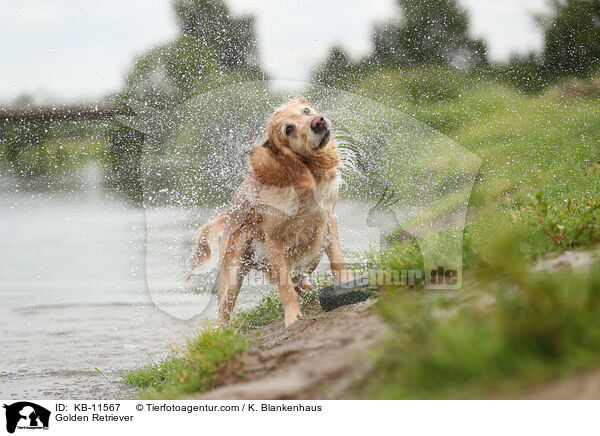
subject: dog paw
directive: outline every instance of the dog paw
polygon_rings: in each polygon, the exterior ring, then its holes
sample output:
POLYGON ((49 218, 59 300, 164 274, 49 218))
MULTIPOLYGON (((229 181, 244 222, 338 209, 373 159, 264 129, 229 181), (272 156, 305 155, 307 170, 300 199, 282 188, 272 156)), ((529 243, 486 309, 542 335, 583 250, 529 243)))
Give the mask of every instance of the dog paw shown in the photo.
POLYGON ((284 324, 286 328, 289 327, 297 321, 303 318, 301 317, 303 316, 301 312, 295 312, 297 313, 290 314, 285 316, 284 320, 284 324))

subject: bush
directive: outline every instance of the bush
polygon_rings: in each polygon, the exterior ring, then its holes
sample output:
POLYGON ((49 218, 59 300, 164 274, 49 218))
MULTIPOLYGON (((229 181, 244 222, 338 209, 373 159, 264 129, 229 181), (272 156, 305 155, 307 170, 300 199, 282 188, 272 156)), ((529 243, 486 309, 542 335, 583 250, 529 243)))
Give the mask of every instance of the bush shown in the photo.
POLYGON ((585 196, 577 200, 569 198, 564 201, 549 204, 545 198, 543 192, 539 191, 535 196, 531 196, 530 210, 535 216, 532 224, 552 241, 553 248, 562 249, 571 249, 600 242, 600 201, 592 197, 585 196))

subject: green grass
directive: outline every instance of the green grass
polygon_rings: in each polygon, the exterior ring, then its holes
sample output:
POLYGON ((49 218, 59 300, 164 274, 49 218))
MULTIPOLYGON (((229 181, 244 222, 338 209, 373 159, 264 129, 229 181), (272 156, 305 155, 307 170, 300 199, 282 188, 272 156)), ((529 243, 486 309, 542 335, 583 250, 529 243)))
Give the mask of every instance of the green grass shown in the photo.
POLYGON ((488 246, 486 267, 479 270, 477 284, 468 284, 460 292, 440 293, 423 290, 394 289, 377 304, 377 309, 390 327, 390 334, 373 351, 373 373, 356 386, 355 395, 367 398, 397 399, 408 398, 465 398, 514 393, 515 390, 600 365, 600 275, 600 262, 587 273, 579 271, 531 273, 518 250, 518 234, 504 236, 488 246))
POLYGON ((153 390, 157 392, 163 391, 164 387, 172 378, 175 374, 177 365, 181 363, 180 359, 173 356, 169 356, 158 362, 146 365, 137 369, 128 371, 122 375, 122 380, 126 385, 142 390, 153 390))
MULTIPOLYGON (((382 95, 391 103, 454 139, 484 160, 470 198, 470 218, 463 237, 463 289, 446 293, 430 291, 417 287, 389 288, 375 307, 391 328, 388 336, 372 350, 373 373, 355 387, 354 395, 366 398, 455 398, 487 396, 507 392, 600 365, 600 264, 588 272, 532 273, 535 262, 568 249, 581 249, 600 245, 600 176, 592 164, 600 159, 600 117, 600 98, 559 99, 556 92, 527 96, 507 86, 445 71, 384 71, 365 76, 353 85, 353 91, 373 96, 382 95)), ((245 347, 241 334, 284 318, 278 295, 266 295, 257 307, 234 315, 231 330, 207 332, 204 339, 187 347, 197 351, 175 356, 124 375, 125 382, 142 390, 141 397, 175 398, 185 393, 200 392, 213 386, 221 365, 245 347)), ((385 266, 398 269, 422 269, 423 260, 417 240, 393 244, 382 259, 385 266)), ((314 294, 302 307, 314 307, 314 294)), ((325 279, 317 283, 317 289, 329 282, 325 279)))
MULTIPOLYGON (((256 306, 250 309, 235 313, 230 324, 231 328, 238 332, 245 333, 260 327, 265 326, 277 321, 282 321, 284 318, 284 312, 280 297, 277 292, 265 294, 256 306)), ((321 311, 318 301, 318 290, 327 285, 333 283, 333 278, 325 277, 320 277, 315 280, 311 280, 316 290, 307 293, 299 298, 299 304, 302 311, 305 315, 309 314, 313 315, 321 311)))
MULTIPOLYGON (((373 349, 373 373, 356 387, 355 395, 367 398, 452 398, 475 397, 514 390, 581 370, 600 366, 600 327, 596 320, 600 314, 600 263, 588 273, 577 271, 532 273, 532 266, 542 258, 555 255, 567 249, 583 249, 600 245, 600 176, 592 164, 600 159, 600 119, 591 115, 600 112, 600 100, 597 96, 569 100, 556 97, 556 93, 525 96, 505 86, 478 81, 470 87, 458 83, 460 96, 416 102, 405 97, 403 81, 380 83, 376 77, 367 77, 362 84, 376 94, 388 86, 407 112, 449 136, 484 160, 470 200, 470 220, 464 231, 463 248, 463 290, 446 294, 415 287, 390 288, 376 307, 391 328, 388 338, 373 349)), ((420 269, 422 261, 418 244, 414 242, 392 245, 383 259, 385 266, 400 269, 420 269)))
POLYGON ((159 362, 126 372, 122 377, 124 383, 139 390, 138 394, 139 398, 174 399, 186 394, 201 393, 211 389, 218 377, 220 369, 233 357, 243 352, 247 346, 247 341, 231 329, 215 328, 208 327, 187 339, 187 347, 176 355, 167 357, 159 362))
POLYGON ((279 297, 276 293, 265 295, 259 303, 258 305, 251 309, 239 312, 234 315, 231 321, 232 328, 244 332, 254 329, 258 327, 267 325, 275 321, 283 319, 284 315, 283 307, 279 297))
MULTIPOLYGON (((600 96, 592 95, 575 99, 562 98, 557 91, 527 96, 505 85, 485 79, 471 77, 459 72, 445 69, 433 72, 427 69, 402 71, 382 71, 371 74, 354 85, 353 91, 381 98, 450 137, 481 158, 483 162, 469 201, 471 215, 475 217, 466 233, 474 239, 487 239, 497 225, 531 226, 522 245, 532 260, 545 253, 598 243, 597 201, 600 190, 600 174, 590 169, 592 164, 600 159, 600 118, 591 115, 600 112, 600 96), (408 83, 418 83, 425 97, 411 98, 408 83), (540 206, 536 196, 541 197, 548 216, 539 221, 540 206), (452 92, 441 94, 434 89, 441 83, 447 83, 452 92), (439 98, 426 98, 429 93, 439 98)), ((441 214, 453 205, 441 203, 441 214)))

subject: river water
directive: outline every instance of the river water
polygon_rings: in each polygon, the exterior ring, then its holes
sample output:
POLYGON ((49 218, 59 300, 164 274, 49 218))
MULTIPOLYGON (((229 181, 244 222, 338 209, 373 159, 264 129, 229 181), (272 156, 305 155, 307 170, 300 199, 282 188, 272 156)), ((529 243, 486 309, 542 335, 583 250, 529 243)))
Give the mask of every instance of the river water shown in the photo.
MULTIPOLYGON (((195 316, 193 302, 201 303, 210 293, 200 295, 181 291, 181 274, 187 266, 181 259, 189 258, 195 228, 214 215, 214 210, 208 208, 182 214, 169 210, 148 212, 131 206, 100 189, 83 190, 75 193, 55 192, 14 192, 9 188, 0 193, 0 387, 0 399, 105 399, 126 397, 132 393, 119 381, 123 371, 160 359, 192 332, 206 325, 206 318, 214 317, 214 308, 210 308, 201 316, 195 316), (153 265, 151 274, 147 274, 146 265, 153 265), (167 266, 175 264, 179 270, 173 271, 167 266)), ((364 251, 379 240, 377 231, 365 225, 368 205, 356 202, 341 202, 337 208, 342 246, 348 256, 364 251)), ((262 293, 273 290, 267 286, 246 287, 240 293, 237 308, 248 308, 260 300, 262 293)))

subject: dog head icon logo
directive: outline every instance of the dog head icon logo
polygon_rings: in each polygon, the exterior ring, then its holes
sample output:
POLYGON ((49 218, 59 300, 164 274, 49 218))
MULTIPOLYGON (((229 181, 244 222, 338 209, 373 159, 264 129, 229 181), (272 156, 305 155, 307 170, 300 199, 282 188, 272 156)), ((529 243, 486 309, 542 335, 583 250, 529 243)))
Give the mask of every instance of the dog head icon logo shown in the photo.
POLYGON ((6 410, 6 428, 9 433, 14 433, 17 428, 22 429, 48 429, 51 412, 45 408, 34 403, 28 402, 18 402, 10 405, 2 405, 6 410))

